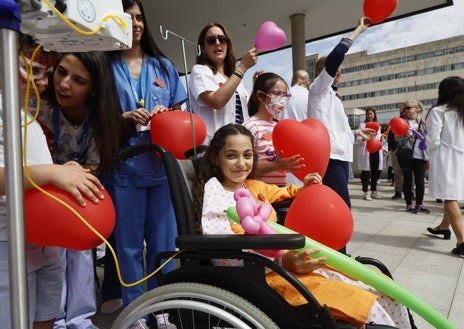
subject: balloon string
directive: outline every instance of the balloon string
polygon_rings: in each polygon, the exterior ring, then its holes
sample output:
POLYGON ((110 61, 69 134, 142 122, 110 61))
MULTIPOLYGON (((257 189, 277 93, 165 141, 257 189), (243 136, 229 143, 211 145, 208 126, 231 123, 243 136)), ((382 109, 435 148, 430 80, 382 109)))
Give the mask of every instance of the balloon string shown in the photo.
POLYGON ((29 64, 24 58, 24 63, 26 63, 27 77, 24 106, 24 124, 22 125, 24 138, 23 151, 24 167, 25 177, 33 187, 48 197, 54 200, 69 210, 103 242, 110 251, 114 259, 118 278, 122 286, 127 287, 132 287, 142 283, 155 275, 173 259, 183 252, 183 250, 179 251, 174 254, 164 262, 150 274, 135 282, 131 283, 127 283, 123 280, 118 259, 113 247, 111 245, 91 224, 70 205, 42 188, 33 180, 30 174, 27 158, 27 150, 28 126, 37 119, 40 109, 40 95, 34 80, 28 78, 33 76, 33 65, 34 59, 41 46, 39 44, 34 50, 31 56, 29 64), (37 108, 31 121, 28 122, 29 104, 30 91, 31 85, 35 93, 37 101, 37 108))

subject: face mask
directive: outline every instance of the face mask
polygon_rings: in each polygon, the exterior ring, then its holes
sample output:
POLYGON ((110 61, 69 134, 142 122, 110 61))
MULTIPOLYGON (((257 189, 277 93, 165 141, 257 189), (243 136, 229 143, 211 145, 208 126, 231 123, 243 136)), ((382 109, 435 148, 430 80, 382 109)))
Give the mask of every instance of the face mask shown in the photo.
POLYGON ((278 97, 274 95, 270 95, 271 100, 269 104, 264 104, 266 109, 270 115, 275 116, 283 111, 284 108, 288 100, 286 97, 278 97))

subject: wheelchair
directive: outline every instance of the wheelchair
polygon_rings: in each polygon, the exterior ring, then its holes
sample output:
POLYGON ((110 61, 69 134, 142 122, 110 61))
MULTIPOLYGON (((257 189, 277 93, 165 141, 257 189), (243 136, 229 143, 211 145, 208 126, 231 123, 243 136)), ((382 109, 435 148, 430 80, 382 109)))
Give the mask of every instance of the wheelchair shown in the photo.
MULTIPOLYGON (((189 178, 195 171, 195 160, 176 160, 172 154, 158 145, 150 143, 142 143, 126 148, 121 154, 122 160, 135 156, 144 152, 157 152, 165 166, 178 228, 177 251, 165 251, 158 254, 155 260, 155 268, 161 266, 166 260, 177 261, 176 269, 164 274, 159 271, 156 276, 160 286, 145 293, 134 301, 123 310, 112 325, 112 329, 126 329, 139 318, 147 318, 150 328, 157 328, 156 315, 169 314, 169 321, 179 328, 225 329, 234 328, 254 328, 271 329, 275 328, 294 329, 316 328, 333 329, 351 329, 356 327, 352 324, 335 319, 325 305, 320 305, 308 289, 297 280, 292 274, 269 259, 253 253, 244 252, 243 249, 293 249, 302 248, 306 242, 304 236, 299 234, 280 234, 253 236, 239 235, 201 235, 196 233, 194 229, 191 189, 189 178), (306 299, 308 303, 298 306, 291 305, 265 282, 265 268, 273 270, 285 279, 306 299), (212 264, 211 259, 243 259, 243 266, 216 266, 212 264)), ((366 328, 374 328, 385 329, 394 327, 375 324, 366 324, 366 328)), ((371 264, 376 264, 376 260, 368 259, 371 264)))

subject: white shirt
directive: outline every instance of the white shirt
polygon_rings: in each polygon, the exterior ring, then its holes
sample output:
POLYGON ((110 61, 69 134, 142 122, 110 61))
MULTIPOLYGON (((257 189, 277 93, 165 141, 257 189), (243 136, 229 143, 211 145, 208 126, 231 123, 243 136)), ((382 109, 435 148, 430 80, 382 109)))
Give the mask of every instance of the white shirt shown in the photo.
POLYGON ((344 110, 343 104, 332 88, 333 79, 324 69, 310 85, 309 89, 308 108, 307 118, 315 118, 321 121, 327 127, 330 137, 331 149, 330 158, 338 160, 352 162, 353 160, 353 149, 354 135, 349 125, 347 117, 344 110))
MULTIPOLYGON (((208 145, 216 130, 227 124, 235 122, 236 100, 235 93, 230 99, 223 108, 217 109, 213 109, 204 103, 199 96, 206 91, 215 91, 221 87, 228 79, 219 73, 213 74, 213 72, 208 66, 197 64, 193 66, 189 79, 189 89, 191 105, 191 109, 203 119, 207 128, 207 135, 204 143, 208 145)), ((236 90, 240 97, 243 113, 243 118, 245 121, 248 117, 247 105, 248 93, 241 81, 236 90)))
MULTIPOLYGON (((27 126, 27 165, 48 164, 53 164, 52 159, 47 144, 45 136, 42 129, 38 123, 35 121, 27 126)), ((7 216, 6 218, 7 203, 6 196, 0 196, 0 241, 7 241, 7 216)), ((5 167, 5 157, 4 148, 5 146, 3 132, 3 113, 1 110, 2 99, 0 93, 0 123, 2 126, 0 133, 0 167, 5 167)), ((24 124, 24 111, 21 112, 21 123, 24 124)), ((31 115, 27 115, 28 122, 31 121, 31 115)), ((21 132, 25 132, 23 128, 21 132)))
POLYGON ((301 122, 307 118, 308 104, 308 89, 300 85, 294 84, 290 89, 291 96, 286 106, 284 111, 279 115, 278 119, 293 119, 301 122))

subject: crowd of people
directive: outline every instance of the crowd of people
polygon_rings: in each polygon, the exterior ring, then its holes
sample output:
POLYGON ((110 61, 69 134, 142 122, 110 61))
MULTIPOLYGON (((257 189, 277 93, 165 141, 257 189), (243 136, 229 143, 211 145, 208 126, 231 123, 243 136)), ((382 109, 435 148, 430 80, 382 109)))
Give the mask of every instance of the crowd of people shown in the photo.
MULTIPOLYGON (((253 89, 247 92, 243 82, 244 74, 258 62, 258 50, 252 47, 238 61, 234 53, 231 37, 220 23, 207 24, 198 35, 200 50, 190 74, 188 95, 172 62, 158 47, 148 29, 146 13, 140 0, 122 0, 124 11, 132 17, 133 43, 130 49, 113 52, 64 53, 57 56, 42 52, 37 61, 43 71, 33 79, 46 101, 38 107, 38 120, 29 126, 28 161, 33 179, 40 185, 51 183, 73 195, 80 204, 85 205, 84 195, 95 204, 102 198, 101 189, 106 188, 115 206, 117 225, 108 240, 116 251, 123 283, 119 281, 112 255, 108 252, 104 258, 101 313, 108 314, 127 306, 144 292, 144 285, 128 285, 154 270, 154 255, 165 250, 175 250, 176 225, 165 169, 156 153, 146 153, 124 161, 119 160, 120 149, 142 142, 150 142, 153 133, 150 129, 150 118, 167 110, 180 110, 190 97, 190 110, 200 116, 206 125, 206 151, 202 157, 193 190, 195 216, 203 234, 237 234, 223 210, 234 204, 233 191, 246 187, 261 202, 271 202, 294 198, 302 189, 311 184, 324 184, 333 189, 351 209, 349 183, 354 144, 358 144, 357 162, 360 170, 364 200, 381 199, 376 185, 388 157, 393 169, 394 200, 404 198, 407 213, 430 213, 424 205, 426 165, 430 163, 430 196, 444 201, 444 220, 428 232, 450 239, 450 226, 458 239, 453 254, 464 255, 464 234, 458 201, 464 199, 462 177, 458 168, 464 155, 464 80, 455 76, 443 80, 439 88, 437 106, 430 110, 427 120, 420 116, 424 108, 419 101, 409 100, 401 104, 399 116, 406 120, 409 128, 405 136, 396 136, 390 131, 369 128, 368 123, 378 122, 375 108, 367 108, 365 122, 356 129, 351 129, 336 87, 341 77, 340 67, 351 45, 371 24, 370 18, 362 17, 353 31, 317 62, 313 82, 305 70, 295 70, 290 88, 283 77, 271 72, 256 72, 253 76, 253 89), (306 166, 301 155, 284 156, 273 148, 272 131, 280 119, 300 120, 316 118, 327 127, 330 139, 330 156, 325 176, 311 172, 301 181, 290 175, 306 166), (370 152, 366 144, 375 138, 382 143, 383 149, 370 152)), ((31 328, 98 329, 91 321, 97 310, 93 250, 77 251, 61 248, 27 245, 27 256, 31 328)), ((367 286, 325 266, 326 259, 311 257, 317 250, 299 252, 289 251, 275 261, 295 274, 336 317, 353 323, 358 327, 371 321, 403 328, 411 328, 406 308, 367 286), (344 298, 339 298, 327 291, 345 291, 344 298)), ((10 328, 8 251, 3 139, 0 154, 0 318, 1 327, 10 328)), ((270 272, 266 277, 270 285, 292 303, 302 303, 270 272)), ((167 312, 156 317, 158 329, 175 329, 167 312)), ((23 41, 21 62, 30 56, 32 46, 23 41)), ((132 324, 133 329, 148 328, 147 319, 141 318, 132 324)), ((159 285, 153 276, 146 285, 149 290, 159 285)), ((162 271, 171 271, 174 265, 169 263, 162 271)), ((32 188, 25 179, 25 189, 32 188)), ((338 251, 346 253, 346 246, 338 251)))

